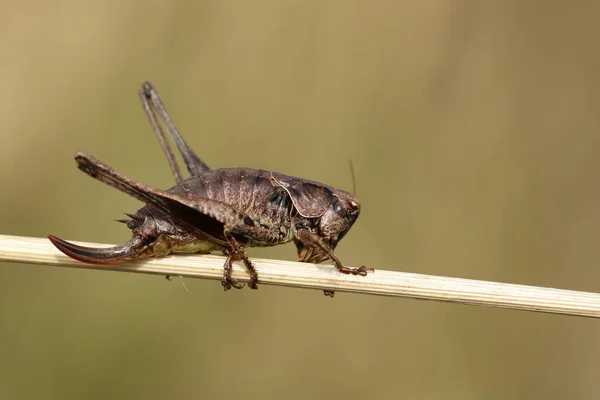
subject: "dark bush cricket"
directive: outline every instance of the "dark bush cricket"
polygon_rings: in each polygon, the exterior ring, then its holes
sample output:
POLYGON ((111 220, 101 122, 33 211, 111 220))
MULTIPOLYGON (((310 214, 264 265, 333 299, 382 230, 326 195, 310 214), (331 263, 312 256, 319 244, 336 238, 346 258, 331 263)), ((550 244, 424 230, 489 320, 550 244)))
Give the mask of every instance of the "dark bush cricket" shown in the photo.
MULTIPOLYGON (((337 244, 353 225, 360 213, 360 203, 352 194, 320 183, 268 171, 246 168, 210 169, 188 146, 174 125, 155 88, 148 81, 142 85, 139 95, 146 113, 164 151, 177 184, 168 190, 156 189, 128 177, 84 152, 78 152, 75 157, 78 168, 87 174, 147 204, 134 214, 127 214, 130 219, 117 220, 126 224, 132 231, 133 238, 122 245, 106 248, 91 248, 79 246, 51 235, 47 237, 61 252, 78 261, 95 264, 116 264, 144 257, 163 256, 173 253, 207 253, 219 250, 226 255, 222 284, 225 290, 243 288, 242 284, 231 277, 232 261, 242 261, 250 276, 248 287, 257 289, 258 274, 244 251, 244 247, 280 245, 294 240, 300 261, 318 263, 330 259, 340 273, 365 276, 372 269, 364 267, 354 268, 343 266, 333 252, 337 244), (191 177, 184 179, 162 128, 157 118, 157 114, 180 151, 191 177)), ((327 295, 333 297, 334 291, 323 291, 327 295)))

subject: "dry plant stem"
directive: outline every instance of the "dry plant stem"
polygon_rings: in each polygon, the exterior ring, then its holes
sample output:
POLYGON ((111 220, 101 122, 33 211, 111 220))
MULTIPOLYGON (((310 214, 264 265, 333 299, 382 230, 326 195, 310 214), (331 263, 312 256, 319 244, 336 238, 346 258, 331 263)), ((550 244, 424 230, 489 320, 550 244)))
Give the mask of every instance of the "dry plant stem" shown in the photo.
MULTIPOLYGON (((340 274, 333 266, 252 258, 259 277, 259 283, 293 287, 423 299, 486 306, 600 318, 600 294, 502 283, 387 271, 376 268, 374 273, 369 273, 366 277, 340 274)), ((103 266, 81 263, 63 255, 46 239, 0 235, 0 261, 6 261, 66 267, 131 272, 222 280, 225 257, 209 255, 171 256, 124 264, 103 266)), ((249 282, 249 277, 243 265, 235 263, 232 276, 240 282, 249 282)), ((96 244, 80 243, 85 245, 100 246, 96 244)))

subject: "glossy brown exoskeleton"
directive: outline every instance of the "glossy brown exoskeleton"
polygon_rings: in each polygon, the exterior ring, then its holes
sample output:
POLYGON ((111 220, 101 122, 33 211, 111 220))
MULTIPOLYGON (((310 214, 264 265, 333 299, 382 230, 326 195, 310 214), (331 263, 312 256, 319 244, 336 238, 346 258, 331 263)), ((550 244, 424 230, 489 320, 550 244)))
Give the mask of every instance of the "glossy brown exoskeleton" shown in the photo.
MULTIPOLYGON (((243 248, 257 246, 273 246, 294 241, 301 261, 318 263, 330 259, 341 273, 365 276, 370 269, 365 267, 353 268, 343 266, 333 252, 337 244, 353 225, 360 213, 360 203, 352 194, 320 183, 268 171, 246 168, 210 169, 188 146, 172 122, 154 87, 147 81, 140 90, 140 96, 145 110, 164 150, 177 183, 168 190, 156 189, 128 177, 84 152, 77 153, 75 157, 78 168, 89 175, 147 204, 134 214, 127 214, 130 219, 122 220, 132 231, 133 238, 122 245, 108 248, 93 248, 83 247, 49 235, 51 242, 66 255, 82 262, 97 264, 116 264, 144 257, 163 256, 173 253, 205 253, 220 251, 227 255, 222 282, 224 290, 244 286, 231 277, 232 262, 242 260, 250 276, 248 287, 257 289, 258 275, 243 248), (180 151, 191 176, 184 180, 164 133, 156 117, 157 113, 180 151)), ((326 295, 333 296, 333 292, 325 291, 326 295)))

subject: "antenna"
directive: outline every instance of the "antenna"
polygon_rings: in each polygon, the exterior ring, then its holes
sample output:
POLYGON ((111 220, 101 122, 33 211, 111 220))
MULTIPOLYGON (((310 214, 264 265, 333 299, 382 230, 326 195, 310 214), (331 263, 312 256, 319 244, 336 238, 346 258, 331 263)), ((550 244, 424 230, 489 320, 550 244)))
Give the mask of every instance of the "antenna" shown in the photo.
POLYGON ((356 196, 356 180, 354 167, 352 161, 353 160, 349 160, 349 165, 351 173, 352 181, 353 195, 356 196))

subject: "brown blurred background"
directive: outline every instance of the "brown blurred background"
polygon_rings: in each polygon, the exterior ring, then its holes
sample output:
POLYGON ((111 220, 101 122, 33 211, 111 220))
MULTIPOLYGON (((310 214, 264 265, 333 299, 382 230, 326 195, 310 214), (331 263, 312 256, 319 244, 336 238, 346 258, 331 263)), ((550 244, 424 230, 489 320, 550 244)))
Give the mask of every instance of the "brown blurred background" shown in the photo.
MULTIPOLYGON (((541 1, 467 2, 329 1, 114 1, 84 2, 68 0, 59 3, 3 1, 0 16, 0 185, 0 233, 41 237, 49 233, 70 239, 116 243, 129 238, 128 229, 111 221, 141 204, 77 171, 72 156, 84 149, 131 176, 164 189, 172 185, 172 175, 138 101, 137 89, 147 78, 157 86, 181 131, 198 154, 212 167, 250 166, 296 175, 352 189, 348 160, 354 161, 362 217, 338 248, 338 255, 349 265, 600 292, 600 94, 599 3, 541 1)), ((328 300, 320 292, 261 286, 258 292, 243 290, 224 294, 218 282, 186 279, 190 293, 161 277, 8 264, 0 264, 0 399, 372 398, 377 399, 597 399, 600 386, 600 327, 595 320, 439 303, 342 294, 328 300)), ((295 259, 294 245, 250 252, 259 257, 295 259)))

